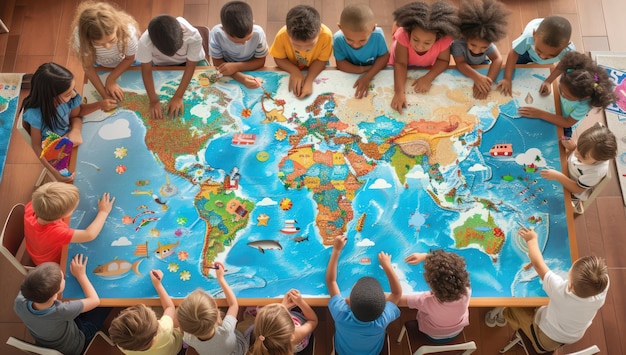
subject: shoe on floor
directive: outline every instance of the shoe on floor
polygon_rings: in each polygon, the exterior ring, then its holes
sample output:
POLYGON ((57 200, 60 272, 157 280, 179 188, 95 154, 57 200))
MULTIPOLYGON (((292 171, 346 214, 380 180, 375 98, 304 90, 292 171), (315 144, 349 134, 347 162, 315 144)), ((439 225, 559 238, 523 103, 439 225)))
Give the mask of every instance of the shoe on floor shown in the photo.
POLYGON ((506 319, 504 317, 502 312, 498 312, 497 314, 492 314, 495 312, 489 311, 488 311, 485 316, 485 323, 487 326, 492 328, 496 326, 500 327, 504 327, 507 323, 506 319))

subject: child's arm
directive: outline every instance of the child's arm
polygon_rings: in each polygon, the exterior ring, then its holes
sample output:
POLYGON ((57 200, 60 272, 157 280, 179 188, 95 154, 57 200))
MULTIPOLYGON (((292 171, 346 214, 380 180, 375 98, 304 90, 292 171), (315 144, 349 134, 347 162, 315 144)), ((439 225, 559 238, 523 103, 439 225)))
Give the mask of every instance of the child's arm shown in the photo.
POLYGON ((175 93, 171 99, 168 105, 168 115, 171 117, 177 117, 180 115, 184 114, 183 96, 193 76, 197 63, 193 61, 187 60, 186 63, 184 72, 180 83, 175 93))
POLYGON ((427 255, 427 253, 413 253, 406 257, 404 261, 409 264, 415 265, 420 263, 424 261, 427 255))
POLYGON ((379 262, 385 272, 388 279, 390 285, 391 293, 386 296, 386 300, 393 303, 397 305, 402 297, 402 288, 397 276, 394 271, 390 261, 391 255, 381 251, 378 255, 379 262))
POLYGON ((525 106, 518 109, 518 113, 522 116, 530 118, 538 118, 551 123, 560 127, 571 127, 579 121, 571 117, 565 117, 555 114, 539 109, 529 106, 525 106))
POLYGON ((390 54, 388 52, 383 55, 377 58, 372 66, 363 67, 365 72, 355 83, 352 88, 356 88, 355 97, 359 99, 367 96, 369 91, 370 82, 376 75, 380 71, 385 68, 389 60, 390 54))
POLYGON ((450 50, 449 48, 439 53, 435 63, 427 73, 423 76, 415 80, 412 85, 416 93, 425 93, 429 91, 433 80, 440 74, 448 68, 450 60, 450 50))
POLYGON ((488 53, 488 57, 491 61, 487 75, 494 83, 502 68, 503 59, 497 47, 493 46, 495 47, 493 51, 489 54, 488 53))
POLYGON ((278 67, 283 70, 289 73, 290 76, 289 81, 289 90, 293 92, 295 96, 299 97, 301 93, 304 77, 302 73, 298 67, 294 64, 290 62, 288 58, 275 58, 275 62, 278 67))
POLYGON ((491 78, 487 75, 483 75, 469 65, 463 56, 456 56, 454 57, 457 69, 460 72, 474 81, 473 90, 473 94, 474 98, 479 99, 484 99, 488 94, 491 88, 493 82, 491 78))
POLYGON ((221 58, 213 58, 213 63, 214 65, 222 75, 229 76, 241 83, 248 88, 252 89, 260 87, 260 83, 252 76, 241 73, 244 71, 252 71, 261 68, 265 65, 265 56, 260 58, 253 58, 247 61, 241 62, 226 62, 221 58))
POLYGON ((336 281, 337 277, 337 267, 338 261, 341 251, 345 245, 347 241, 347 237, 342 235, 340 236, 336 236, 334 241, 333 248, 329 261, 326 272, 326 281, 327 287, 329 291, 329 295, 332 297, 338 294, 340 294, 340 290, 336 281))
POLYGON ((117 83, 116 80, 133 64, 135 59, 135 55, 126 56, 109 74, 105 82, 106 91, 111 97, 121 102, 124 98, 124 92, 121 88, 117 83))
POLYGON ((117 106, 117 102, 115 99, 107 98, 93 103, 82 104, 77 108, 70 113, 70 117, 73 118, 79 117, 80 121, 80 125, 82 129, 82 117, 98 110, 107 111, 114 110, 117 106), (79 110, 76 112, 75 114, 75 110, 79 110))
POLYGON ((498 90, 501 94, 510 96, 512 93, 512 80, 515 68, 516 63, 519 55, 515 50, 511 49, 507 57, 503 78, 498 82, 497 87, 498 90))
POLYGON ((560 69, 558 65, 551 70, 550 74, 541 85, 539 91, 540 95, 545 96, 547 96, 551 91, 552 84, 554 80, 555 79, 562 74, 562 70, 560 69))
POLYGON ((226 315, 230 315, 236 318, 238 313, 239 308, 237 299, 234 293, 227 282, 224 277, 225 270, 223 264, 219 262, 215 262, 216 270, 216 277, 224 294, 228 307, 226 315))
POLYGON ((576 194, 583 192, 586 189, 578 185, 577 181, 573 180, 569 177, 561 172, 551 169, 544 169, 540 171, 541 177, 548 180, 555 180, 559 182, 564 188, 566 190, 571 193, 576 194))
POLYGON ((173 319, 174 327, 179 327, 179 325, 176 316, 175 306, 171 298, 163 286, 161 281, 164 275, 162 271, 156 269, 152 269, 150 273, 150 277, 153 285, 160 299, 163 310, 163 315, 166 315, 173 319))
POLYGON ((299 95, 296 96, 299 98, 303 98, 311 94, 313 90, 312 89, 313 82, 318 75, 325 69, 326 65, 325 61, 318 60, 314 60, 308 68, 306 76, 304 78, 301 91, 299 95))
POLYGON ((88 259, 81 254, 76 254, 72 259, 70 266, 70 272, 77 280, 86 297, 82 299, 83 307, 81 313, 87 312, 97 307, 100 303, 99 297, 95 289, 86 275, 86 266, 88 259))
POLYGON ((408 48, 397 42, 395 49, 394 78, 394 96, 391 103, 391 107, 396 110, 401 114, 403 109, 407 107, 405 91, 408 67, 408 48))
POLYGON ((152 65, 151 61, 146 63, 141 63, 142 78, 147 95, 149 99, 150 105, 150 114, 153 119, 162 119, 162 109, 160 101, 156 94, 154 84, 154 80, 152 74, 152 65))
POLYGON ((295 345, 300 343, 308 334, 312 333, 316 327, 318 323, 318 318, 314 310, 303 300, 299 291, 295 289, 291 289, 287 294, 290 299, 295 305, 299 307, 302 312, 302 314, 305 318, 306 322, 299 327, 295 328, 294 334, 291 343, 295 345))
POLYGON ((104 193, 101 199, 98 200, 98 212, 96 216, 89 226, 84 230, 75 230, 70 243, 79 243, 88 242, 95 239, 98 235, 102 229, 107 218, 112 208, 112 206, 115 200, 115 197, 111 198, 110 197, 109 193, 104 193))
POLYGON ((540 249, 538 245, 538 238, 537 234, 533 229, 529 229, 522 227, 518 233, 527 243, 528 247, 530 260, 535 270, 539 276, 542 281, 544 276, 550 269, 546 264, 541 253, 540 249))

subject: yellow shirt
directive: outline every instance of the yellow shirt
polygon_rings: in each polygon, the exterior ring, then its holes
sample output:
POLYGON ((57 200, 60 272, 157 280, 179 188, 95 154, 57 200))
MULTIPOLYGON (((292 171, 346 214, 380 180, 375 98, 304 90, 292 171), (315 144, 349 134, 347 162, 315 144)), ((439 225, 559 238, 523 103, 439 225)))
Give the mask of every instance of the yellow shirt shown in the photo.
POLYGON ((174 328, 172 318, 165 315, 159 320, 159 330, 153 345, 148 350, 142 351, 136 351, 121 349, 125 355, 174 355, 178 353, 182 346, 182 334, 179 329, 174 328))
POLYGON ((302 70, 310 66, 313 61, 318 60, 325 62, 329 60, 332 54, 332 31, 322 23, 317 43, 311 50, 304 52, 294 50, 285 26, 282 27, 277 34, 271 47, 269 52, 274 58, 283 59, 287 58, 292 63, 302 70))

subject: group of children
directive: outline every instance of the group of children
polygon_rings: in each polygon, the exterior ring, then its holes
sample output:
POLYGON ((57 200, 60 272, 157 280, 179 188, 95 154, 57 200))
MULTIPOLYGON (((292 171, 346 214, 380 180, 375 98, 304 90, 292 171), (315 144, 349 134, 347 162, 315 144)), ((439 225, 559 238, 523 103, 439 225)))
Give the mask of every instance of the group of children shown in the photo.
MULTIPOLYGON (((264 66, 267 54, 274 56, 277 66, 289 73, 289 88, 299 99, 311 94, 315 77, 324 69, 334 50, 338 70, 359 74, 353 86, 357 99, 367 96, 372 78, 387 65, 393 65, 395 93, 390 105, 401 113, 406 104, 405 88, 408 67, 428 67, 428 71, 410 84, 415 92, 427 93, 434 79, 449 66, 451 54, 459 71, 473 80, 473 96, 484 100, 494 88, 504 94, 511 94, 515 63, 557 64, 538 89, 541 95, 549 95, 553 81, 559 76, 561 116, 528 106, 518 110, 525 117, 542 119, 564 128, 575 127, 593 107, 605 107, 615 100, 612 84, 605 71, 583 54, 575 52, 570 40, 571 26, 566 19, 556 16, 530 21, 508 55, 502 80, 496 83, 503 59, 494 43, 506 35, 506 12, 502 4, 493 0, 464 1, 460 10, 444 1, 410 3, 394 11, 394 34, 390 52, 372 11, 365 5, 352 5, 343 9, 335 35, 322 22, 314 7, 299 5, 289 10, 285 25, 277 34, 272 46, 268 46, 262 27, 254 25, 251 7, 241 0, 227 3, 220 11, 221 22, 210 31, 209 54, 217 70, 252 90, 262 85, 252 71, 264 66), (477 70, 475 65, 491 63, 486 75, 477 70)), ((102 101, 85 105, 76 90, 72 72, 55 63, 42 64, 33 75, 30 93, 23 103, 23 116, 30 129, 34 151, 40 155, 42 141, 52 132, 81 144, 81 116, 98 109, 113 110, 125 94, 116 81, 130 65, 140 65, 153 119, 178 115, 184 110, 182 98, 197 64, 207 58, 199 31, 184 19, 165 15, 154 17, 143 35, 132 17, 108 3, 84 2, 78 8, 71 41, 88 77, 102 97, 102 101), (165 109, 155 92, 152 65, 185 65, 182 81, 165 109), (112 69, 103 83, 97 73, 98 65, 112 69)), ((150 308, 140 305, 124 310, 112 323, 109 331, 112 339, 127 354, 176 354, 184 342, 201 353, 264 354, 289 354, 303 349, 317 324, 317 316, 297 290, 290 290, 280 303, 259 308, 252 327, 237 330, 238 302, 224 278, 224 267, 218 262, 215 273, 229 307, 222 318, 214 300, 201 289, 190 294, 177 309, 161 284, 163 274, 156 269, 149 275, 165 309, 160 320, 150 308)), ((72 260, 69 271, 77 278, 87 298, 63 303, 56 299, 64 287, 63 273, 58 265, 63 245, 92 241, 101 230, 115 200, 106 192, 98 202, 98 214, 86 230, 73 230, 65 222, 77 206, 80 193, 70 183, 75 175, 62 176, 42 158, 59 182, 46 184, 37 189, 26 208, 25 231, 27 250, 38 267, 27 275, 14 306, 38 344, 70 354, 80 353, 103 321, 108 310, 94 311, 100 301, 85 273, 87 259, 78 254, 72 260)), ((429 291, 404 296, 391 264, 391 256, 381 251, 379 261, 388 278, 392 293, 385 295, 377 280, 368 276, 357 281, 347 298, 342 298, 337 282, 337 265, 346 237, 336 238, 325 277, 330 297, 328 308, 335 322, 334 346, 338 354, 377 354, 382 346, 387 325, 400 316, 399 305, 418 309, 419 329, 435 342, 445 342, 457 336, 468 323, 468 307, 471 291, 464 260, 456 254, 440 250, 412 254, 404 260, 411 265, 423 262, 429 291)), ((540 336, 533 339, 539 349, 548 349, 579 340, 603 302, 609 285, 605 263, 600 258, 586 257, 574 262, 567 281, 550 271, 540 255, 534 231, 522 227, 519 233, 528 243, 531 260, 551 301, 536 312, 497 309, 487 314, 487 325, 502 325, 506 322, 540 336), (585 312, 571 312, 582 307, 585 312)), ((595 126, 582 133, 576 143, 567 129, 561 142, 568 151, 569 175, 548 169, 540 171, 543 178, 557 180, 577 198, 583 199, 607 173, 609 160, 616 156, 617 147, 614 135, 604 126, 595 126)))

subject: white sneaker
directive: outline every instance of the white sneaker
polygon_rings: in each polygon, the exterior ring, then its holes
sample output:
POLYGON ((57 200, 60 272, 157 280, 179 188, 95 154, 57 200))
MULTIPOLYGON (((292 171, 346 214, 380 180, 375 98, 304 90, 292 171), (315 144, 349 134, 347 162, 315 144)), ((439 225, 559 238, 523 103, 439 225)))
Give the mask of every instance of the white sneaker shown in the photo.
POLYGON ((487 326, 492 328, 496 326, 501 327, 502 327, 506 326, 507 322, 505 318, 504 317, 502 312, 498 312, 494 314, 493 310, 486 312, 485 319, 485 323, 487 326))

